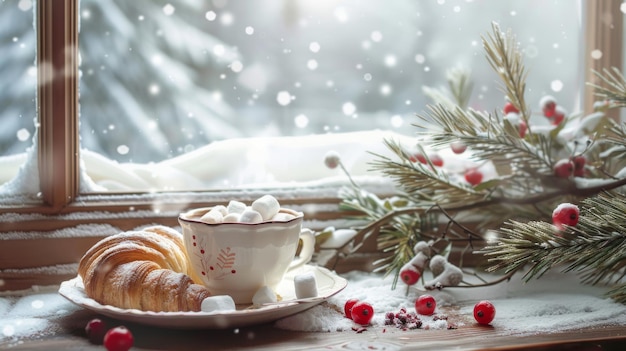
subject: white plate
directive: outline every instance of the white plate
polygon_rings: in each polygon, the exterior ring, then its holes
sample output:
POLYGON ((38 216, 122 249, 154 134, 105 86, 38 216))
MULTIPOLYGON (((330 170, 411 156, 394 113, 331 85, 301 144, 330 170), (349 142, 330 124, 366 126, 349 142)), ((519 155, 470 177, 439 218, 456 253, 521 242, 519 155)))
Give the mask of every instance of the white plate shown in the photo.
POLYGON ((142 324, 163 327, 182 329, 221 329, 246 326, 271 322, 306 310, 324 301, 342 290, 347 284, 346 280, 324 268, 310 265, 306 265, 287 274, 277 288, 275 292, 283 298, 279 303, 266 305, 259 308, 253 308, 248 305, 238 305, 236 311, 218 312, 159 312, 143 311, 135 309, 124 309, 108 305, 103 305, 88 297, 85 293, 81 277, 77 277, 60 284, 59 293, 68 300, 80 306, 109 317, 142 324), (294 276, 311 271, 315 274, 318 293, 318 297, 297 300, 295 295, 294 282, 294 276))

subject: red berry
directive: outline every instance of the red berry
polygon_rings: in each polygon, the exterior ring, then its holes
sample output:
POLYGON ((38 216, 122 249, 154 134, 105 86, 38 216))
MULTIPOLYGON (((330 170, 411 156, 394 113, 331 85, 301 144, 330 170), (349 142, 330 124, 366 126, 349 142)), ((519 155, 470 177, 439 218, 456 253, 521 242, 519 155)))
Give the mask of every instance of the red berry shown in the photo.
POLYGON ((346 317, 350 319, 352 319, 352 315, 351 312, 352 308, 359 300, 355 298, 351 298, 353 299, 348 299, 344 305, 344 312, 346 317))
POLYGON ((574 226, 578 223, 579 219, 579 209, 576 205, 569 203, 562 203, 555 208, 552 215, 553 224, 562 230, 563 225, 574 226))
POLYGON ((474 312, 473 310, 475 320, 480 324, 486 325, 492 322, 495 316, 496 311, 494 305, 488 301, 484 300, 477 303, 474 307, 474 312))
POLYGON ((521 120, 518 128, 519 132, 519 134, 520 138, 524 138, 528 129, 528 127, 525 121, 521 120))
POLYGON ((421 276, 421 275, 418 269, 414 266, 410 264, 405 264, 402 268, 400 272, 400 277, 403 282, 408 285, 412 285, 416 284, 419 280, 421 276))
POLYGON ((118 326, 109 330, 104 337, 104 345, 108 351, 126 351, 130 349, 134 343, 134 339, 132 334, 126 327, 122 326, 118 326))
POLYGON ((425 164, 427 163, 426 159, 424 155, 420 153, 417 153, 409 157, 409 160, 414 163, 417 162, 421 162, 419 163, 425 164))
POLYGON ((418 297, 415 303, 415 308, 417 313, 423 315, 431 315, 434 313, 436 306, 436 302, 433 296, 426 294, 418 297))
POLYGON ((474 186, 479 184, 482 182, 483 174, 478 170, 474 168, 473 168, 466 171, 464 176, 466 181, 470 184, 474 186))
POLYGON ((585 169, 586 159, 584 156, 580 155, 579 156, 575 156, 572 160, 574 164, 574 176, 579 177, 583 177, 585 173, 585 169))
POLYGON ((519 113, 519 110, 510 102, 506 102, 503 108, 503 112, 505 115, 512 112, 515 113, 519 113))
POLYGON ((368 325, 370 322, 374 314, 374 309, 369 303, 365 302, 358 302, 352 306, 351 312, 352 320, 356 323, 362 325, 368 325))
POLYGON ((557 105, 551 118, 551 124, 554 125, 558 125, 564 120, 566 112, 564 109, 557 105))
POLYGON ((433 165, 438 167, 442 167, 444 163, 443 159, 437 154, 431 154, 433 155, 429 155, 430 160, 433 165))
POLYGON ((101 319, 95 318, 88 322, 85 328, 86 335, 91 343, 99 345, 103 343, 103 339, 106 332, 106 325, 101 319))
POLYGON ((461 154, 466 151, 467 147, 467 145, 461 141, 455 141, 450 144, 450 146, 452 151, 456 154, 461 154))
POLYGON ((569 159, 562 159, 558 161, 557 161, 553 167, 554 173, 555 176, 561 178, 567 178, 571 176, 573 174, 575 166, 573 162, 569 159))
POLYGON ((540 106, 543 112, 544 116, 549 118, 553 117, 557 106, 556 101, 553 96, 544 96, 540 101, 540 106))

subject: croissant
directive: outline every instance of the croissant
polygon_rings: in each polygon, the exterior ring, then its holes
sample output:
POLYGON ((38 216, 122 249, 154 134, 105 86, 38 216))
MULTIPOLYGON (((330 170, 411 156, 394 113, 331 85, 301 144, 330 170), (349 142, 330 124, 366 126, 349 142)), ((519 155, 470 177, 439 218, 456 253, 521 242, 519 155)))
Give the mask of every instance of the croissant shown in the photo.
POLYGON ((169 312, 182 311, 201 311, 201 302, 212 294, 197 281, 189 266, 181 234, 173 229, 162 226, 153 226, 141 230, 124 232, 104 238, 88 250, 79 261, 78 274, 82 278, 86 295, 102 304, 115 306, 119 308, 169 312))

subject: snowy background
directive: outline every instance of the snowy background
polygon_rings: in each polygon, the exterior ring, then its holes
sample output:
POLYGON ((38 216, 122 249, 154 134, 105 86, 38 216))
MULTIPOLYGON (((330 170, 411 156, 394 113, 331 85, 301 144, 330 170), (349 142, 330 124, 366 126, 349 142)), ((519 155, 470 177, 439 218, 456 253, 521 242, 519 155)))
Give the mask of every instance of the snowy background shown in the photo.
MULTIPOLYGON (((321 176, 297 169, 304 158, 314 165, 321 165, 324 153, 334 146, 323 136, 333 133, 338 140, 356 140, 353 147, 346 146, 345 158, 365 160, 372 145, 381 142, 376 136, 365 141, 352 132, 380 129, 411 137, 417 130, 411 125, 429 102, 421 87, 445 87, 447 70, 457 67, 471 69, 475 84, 470 106, 483 110, 500 109, 504 99, 495 76, 484 57, 480 37, 490 32, 491 21, 497 21, 503 29, 512 29, 524 51, 529 72, 527 101, 532 104, 549 93, 571 112, 576 111, 582 85, 580 1, 498 0, 379 1, 245 1, 213 0, 147 1, 109 1, 81 0, 80 55, 81 146, 86 172, 100 185, 113 190, 144 189, 169 190, 178 185, 149 179, 162 177, 165 168, 151 165, 176 165, 175 173, 190 174, 195 170, 180 168, 190 154, 231 148, 235 139, 237 152, 194 158, 210 165, 211 171, 186 177, 171 176, 183 184, 213 188, 245 186, 256 183, 305 182, 321 176), (305 145, 310 149, 305 158, 295 147, 305 142, 289 138, 290 148, 258 153, 257 143, 282 144, 282 137, 309 136, 305 145), (212 162, 217 155, 232 160, 226 163, 212 162), (303 178, 288 171, 299 170, 303 178)), ((0 80, 12 88, 0 90, 0 157, 0 184, 17 174, 35 135, 35 36, 32 24, 34 2, 29 0, 4 0, 0 2, 0 46, 5 56, 0 64, 0 80)), ((354 170, 364 169, 364 163, 357 163, 354 170)))

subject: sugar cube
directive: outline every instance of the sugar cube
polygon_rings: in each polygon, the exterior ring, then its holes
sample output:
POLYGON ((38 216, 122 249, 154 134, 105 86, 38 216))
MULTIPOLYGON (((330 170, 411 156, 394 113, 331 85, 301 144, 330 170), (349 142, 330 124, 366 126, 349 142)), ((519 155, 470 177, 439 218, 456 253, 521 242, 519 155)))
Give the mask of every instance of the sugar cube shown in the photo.
POLYGON ((263 286, 255 293, 252 299, 252 300, 253 305, 259 306, 268 303, 272 303, 277 302, 277 296, 275 292, 270 288, 267 286, 263 286))
POLYGON ((231 296, 227 295, 214 295, 216 296, 211 296, 204 299, 201 304, 201 311, 206 312, 229 311, 237 310, 234 301, 231 296))
POLYGON ((298 299, 316 297, 318 296, 316 281, 315 275, 311 271, 306 273, 299 274, 294 277, 294 284, 296 296, 298 299))

